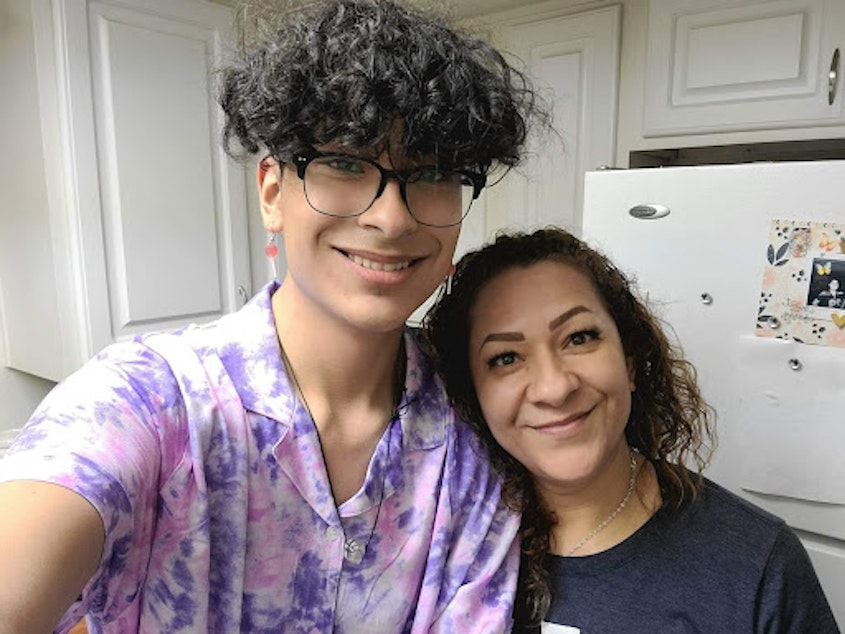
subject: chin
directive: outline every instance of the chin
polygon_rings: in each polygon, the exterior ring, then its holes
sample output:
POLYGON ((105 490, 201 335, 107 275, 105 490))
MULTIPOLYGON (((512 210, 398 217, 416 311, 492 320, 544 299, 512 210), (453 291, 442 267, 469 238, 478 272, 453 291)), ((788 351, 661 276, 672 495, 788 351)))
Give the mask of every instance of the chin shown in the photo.
POLYGON ((567 456, 551 462, 544 466, 544 472, 547 478, 564 487, 578 487, 591 481, 599 472, 599 465, 596 461, 590 460, 573 460, 567 456))
POLYGON ((404 312, 397 312, 392 314, 382 310, 383 311, 368 311, 362 315, 349 316, 346 321, 355 329, 364 333, 377 334, 387 334, 392 333, 404 327, 410 312, 406 317, 404 312))
POLYGON ((349 321, 367 331, 387 333, 403 327, 408 319, 413 313, 424 301, 427 297, 416 302, 416 299, 400 302, 394 297, 378 297, 370 301, 363 302, 360 306, 356 306, 349 314, 349 321))

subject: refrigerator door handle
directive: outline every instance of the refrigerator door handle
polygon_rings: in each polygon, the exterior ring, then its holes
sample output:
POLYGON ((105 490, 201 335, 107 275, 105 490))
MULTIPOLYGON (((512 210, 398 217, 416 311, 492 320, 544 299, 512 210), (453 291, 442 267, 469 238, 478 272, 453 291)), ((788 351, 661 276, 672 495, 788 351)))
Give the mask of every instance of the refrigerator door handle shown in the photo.
POLYGON ((661 218, 667 216, 670 212, 669 207, 660 204, 652 203, 646 204, 639 204, 630 208, 628 213, 634 218, 644 220, 652 220, 661 218))

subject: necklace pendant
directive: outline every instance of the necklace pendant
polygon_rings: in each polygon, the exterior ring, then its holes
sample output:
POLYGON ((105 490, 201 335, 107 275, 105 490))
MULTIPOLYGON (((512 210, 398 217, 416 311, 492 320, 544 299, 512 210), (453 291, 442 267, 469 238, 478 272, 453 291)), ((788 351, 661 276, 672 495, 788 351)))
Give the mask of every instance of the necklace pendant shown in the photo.
POLYGON ((354 565, 359 565, 363 559, 366 549, 364 545, 361 542, 351 539, 344 542, 344 558, 350 563, 354 565))

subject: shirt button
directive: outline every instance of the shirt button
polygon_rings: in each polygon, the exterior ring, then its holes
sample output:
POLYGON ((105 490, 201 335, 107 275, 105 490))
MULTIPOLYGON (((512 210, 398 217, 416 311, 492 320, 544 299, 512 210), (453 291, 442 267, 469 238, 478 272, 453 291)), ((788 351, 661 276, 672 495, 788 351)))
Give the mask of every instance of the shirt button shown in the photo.
POLYGON ((340 529, 334 526, 329 526, 326 531, 326 535, 329 540, 335 540, 339 537, 341 533, 340 529))

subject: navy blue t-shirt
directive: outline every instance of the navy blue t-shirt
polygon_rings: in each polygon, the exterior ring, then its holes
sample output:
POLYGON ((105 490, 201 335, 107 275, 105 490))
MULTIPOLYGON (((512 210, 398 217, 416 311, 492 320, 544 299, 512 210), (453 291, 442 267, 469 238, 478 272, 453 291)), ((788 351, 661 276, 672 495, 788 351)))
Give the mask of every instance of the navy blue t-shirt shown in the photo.
POLYGON ((796 535, 783 521, 708 480, 698 500, 679 511, 661 510, 632 536, 612 549, 589 556, 567 558, 549 555, 547 566, 557 590, 545 621, 574 629, 546 627, 547 631, 571 634, 644 633, 797 633, 834 634, 840 632, 808 556, 796 535))

